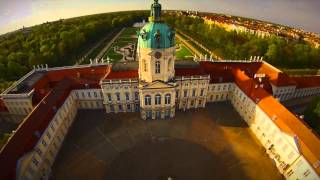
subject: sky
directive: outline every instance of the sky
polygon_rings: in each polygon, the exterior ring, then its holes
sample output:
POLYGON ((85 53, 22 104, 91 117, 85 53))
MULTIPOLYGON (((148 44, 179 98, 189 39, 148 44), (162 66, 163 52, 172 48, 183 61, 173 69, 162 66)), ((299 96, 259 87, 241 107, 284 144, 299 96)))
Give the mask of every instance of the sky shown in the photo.
MULTIPOLYGON (((263 20, 299 28, 309 31, 320 33, 320 0, 159 0, 164 9, 195 10, 199 11, 221 13, 246 17, 263 20)), ((128 10, 136 10, 149 9, 153 0, 0 0, 0 34, 8 32, 22 28, 23 26, 27 27, 49 21, 92 14, 128 10)))

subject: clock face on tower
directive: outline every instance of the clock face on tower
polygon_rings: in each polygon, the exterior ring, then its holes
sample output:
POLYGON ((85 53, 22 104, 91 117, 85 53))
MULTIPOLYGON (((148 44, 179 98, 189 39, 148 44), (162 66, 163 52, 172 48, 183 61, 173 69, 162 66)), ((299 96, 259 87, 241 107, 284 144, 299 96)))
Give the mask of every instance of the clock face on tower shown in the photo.
POLYGON ((162 56, 163 55, 159 52, 157 52, 156 51, 155 56, 156 59, 160 59, 162 56))

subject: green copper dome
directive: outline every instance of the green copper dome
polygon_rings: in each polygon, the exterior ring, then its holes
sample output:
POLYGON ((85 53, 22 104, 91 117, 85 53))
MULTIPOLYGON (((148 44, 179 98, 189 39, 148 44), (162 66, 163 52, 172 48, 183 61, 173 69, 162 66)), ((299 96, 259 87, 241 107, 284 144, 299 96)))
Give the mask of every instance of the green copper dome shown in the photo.
POLYGON ((138 39, 138 46, 142 48, 162 49, 167 48, 174 47, 175 45, 175 31, 172 29, 166 24, 161 21, 161 4, 158 3, 158 0, 155 0, 155 2, 151 7, 151 15, 149 18, 149 23, 144 26, 140 31, 138 34, 139 38, 138 39))
POLYGON ((139 37, 138 41, 139 47, 144 48, 161 49, 165 48, 169 48, 175 46, 175 32, 164 23, 151 22, 147 24, 140 30, 139 37))

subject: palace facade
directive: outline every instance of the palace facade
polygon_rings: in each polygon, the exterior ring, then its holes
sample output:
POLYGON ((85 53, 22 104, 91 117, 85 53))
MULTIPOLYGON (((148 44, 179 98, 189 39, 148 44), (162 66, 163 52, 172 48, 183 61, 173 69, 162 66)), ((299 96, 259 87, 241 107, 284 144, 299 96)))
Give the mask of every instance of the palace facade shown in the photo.
POLYGON ((230 101, 262 144, 270 158, 272 158, 280 172, 288 179, 319 179, 320 169, 320 139, 303 121, 284 107, 281 101, 295 98, 320 95, 320 76, 296 77, 290 77, 264 61, 208 61, 204 60, 186 61, 175 61, 175 31, 164 23, 161 19, 161 6, 156 0, 152 7, 149 22, 140 30, 138 44, 137 57, 135 62, 109 64, 101 63, 93 63, 89 65, 52 68, 42 66, 34 69, 1 94, 0 105, 0 120, 21 123, 0 153, 0 179, 49 179, 52 165, 64 139, 77 114, 77 109, 104 109, 107 113, 122 113, 141 112, 141 120, 150 120, 173 119, 176 111, 186 111, 193 108, 205 108, 207 103, 223 101, 230 101))

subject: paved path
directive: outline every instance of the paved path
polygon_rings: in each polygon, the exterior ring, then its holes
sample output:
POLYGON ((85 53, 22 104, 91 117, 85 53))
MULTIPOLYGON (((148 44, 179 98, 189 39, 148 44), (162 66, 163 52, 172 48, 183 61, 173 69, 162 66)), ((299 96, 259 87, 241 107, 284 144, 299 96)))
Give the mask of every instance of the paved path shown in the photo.
POLYGON ((122 28, 118 33, 118 34, 114 36, 114 38, 110 41, 109 42, 100 52, 94 59, 94 60, 97 59, 99 60, 103 58, 106 52, 112 44, 121 34, 124 30, 126 28, 122 28))

